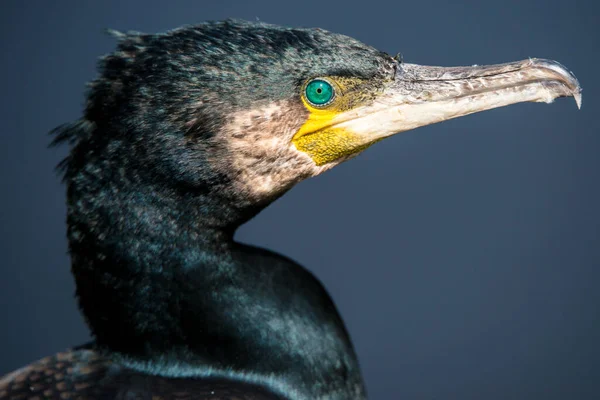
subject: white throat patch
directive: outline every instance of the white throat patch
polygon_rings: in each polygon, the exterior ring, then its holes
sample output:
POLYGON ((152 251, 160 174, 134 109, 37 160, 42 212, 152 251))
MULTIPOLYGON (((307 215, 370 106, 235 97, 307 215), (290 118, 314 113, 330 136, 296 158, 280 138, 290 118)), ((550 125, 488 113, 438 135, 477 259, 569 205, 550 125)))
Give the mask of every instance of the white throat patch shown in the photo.
POLYGON ((233 179, 237 191, 245 194, 249 200, 255 201, 276 196, 302 180, 319 174, 335 165, 331 164, 318 167, 309 155, 296 149, 292 142, 293 136, 305 121, 306 116, 301 113, 292 113, 286 112, 292 108, 288 102, 281 101, 261 108, 234 113, 224 127, 226 151, 230 172, 234 174, 233 179))

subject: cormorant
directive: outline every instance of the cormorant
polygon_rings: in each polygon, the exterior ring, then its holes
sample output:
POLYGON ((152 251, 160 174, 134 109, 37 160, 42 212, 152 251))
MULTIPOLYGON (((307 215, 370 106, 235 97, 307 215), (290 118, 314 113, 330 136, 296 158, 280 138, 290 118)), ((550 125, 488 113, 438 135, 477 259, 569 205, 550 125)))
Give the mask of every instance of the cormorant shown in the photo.
POLYGON ((295 184, 347 160, 374 143, 395 133, 476 112, 523 101, 549 102, 560 96, 573 96, 580 105, 580 87, 575 77, 555 61, 535 59, 498 65, 448 68, 411 65, 348 37, 318 29, 295 29, 233 20, 204 23, 155 35, 118 32, 118 49, 100 60, 100 75, 90 84, 84 116, 78 121, 57 128, 54 144, 69 143, 72 151, 60 165, 67 188, 69 248, 79 303, 95 342, 40 360, 0 380, 0 399, 244 399, 335 400, 367 398, 353 346, 333 302, 317 279, 295 262, 276 253, 233 242, 234 231, 295 184))

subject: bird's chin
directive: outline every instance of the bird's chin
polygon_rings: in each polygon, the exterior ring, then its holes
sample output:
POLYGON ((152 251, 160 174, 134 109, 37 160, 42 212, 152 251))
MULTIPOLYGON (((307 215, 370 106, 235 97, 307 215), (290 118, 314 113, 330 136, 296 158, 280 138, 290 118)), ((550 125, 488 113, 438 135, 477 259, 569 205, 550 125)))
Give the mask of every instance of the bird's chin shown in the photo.
POLYGON ((372 104, 354 109, 339 115, 331 128, 350 137, 357 146, 365 147, 374 142, 400 132, 478 112, 522 102, 542 102, 549 103, 559 97, 574 97, 579 108, 581 104, 581 87, 573 74, 557 62, 538 59, 531 59, 519 62, 486 66, 458 67, 431 67, 412 64, 402 64, 396 78, 372 104))

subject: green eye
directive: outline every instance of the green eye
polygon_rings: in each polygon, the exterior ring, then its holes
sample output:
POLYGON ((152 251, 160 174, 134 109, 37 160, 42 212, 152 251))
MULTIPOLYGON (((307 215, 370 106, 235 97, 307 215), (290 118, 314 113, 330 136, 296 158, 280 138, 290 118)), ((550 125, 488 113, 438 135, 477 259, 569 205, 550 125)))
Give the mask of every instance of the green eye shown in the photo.
POLYGON ((306 99, 313 105, 318 106, 323 106, 329 104, 333 99, 335 94, 334 89, 330 83, 324 80, 320 79, 315 79, 309 83, 306 87, 305 92, 306 99))

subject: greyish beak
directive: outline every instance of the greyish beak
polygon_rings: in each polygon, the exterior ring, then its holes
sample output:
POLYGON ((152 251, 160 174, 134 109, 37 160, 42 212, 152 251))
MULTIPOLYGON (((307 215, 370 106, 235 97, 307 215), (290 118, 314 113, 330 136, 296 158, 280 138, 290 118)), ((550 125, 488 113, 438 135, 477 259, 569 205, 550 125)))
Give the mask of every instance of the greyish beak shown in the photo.
POLYGON ((555 98, 573 96, 579 108, 582 105, 581 88, 575 76, 560 64, 554 61, 539 59, 531 59, 518 62, 486 66, 458 67, 435 67, 410 64, 400 64, 395 79, 372 104, 342 114, 336 128, 342 128, 360 136, 367 143, 404 131, 485 110, 521 102, 552 102, 555 98))

